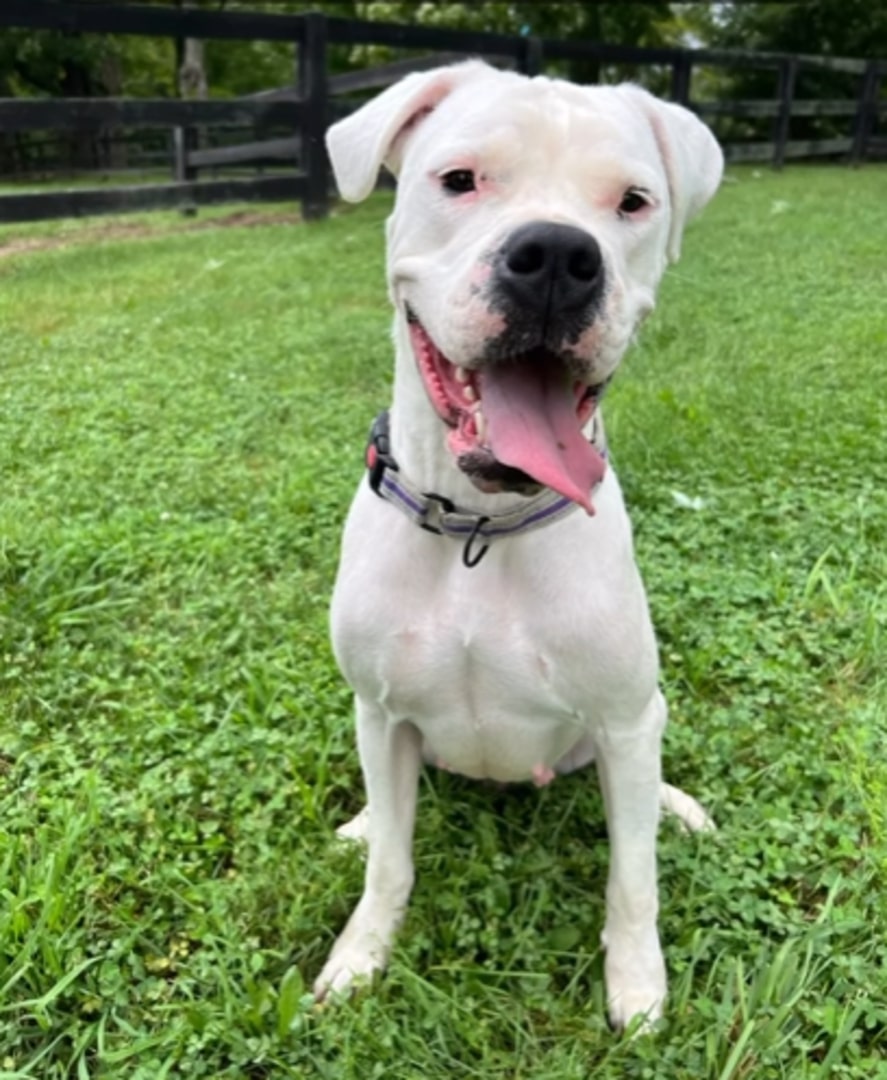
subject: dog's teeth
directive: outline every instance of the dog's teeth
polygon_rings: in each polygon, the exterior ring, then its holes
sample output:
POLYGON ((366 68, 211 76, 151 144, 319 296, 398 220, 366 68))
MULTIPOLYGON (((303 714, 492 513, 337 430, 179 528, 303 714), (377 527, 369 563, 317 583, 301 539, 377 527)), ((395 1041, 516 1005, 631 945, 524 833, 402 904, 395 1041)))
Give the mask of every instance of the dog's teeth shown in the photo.
POLYGON ((469 374, 465 368, 460 366, 456 366, 455 371, 455 379, 460 383, 467 383, 469 378, 469 374))
POLYGON ((487 424, 486 419, 480 407, 473 412, 478 440, 481 444, 485 444, 487 432, 487 424))
POLYGON ((462 393, 464 398, 467 402, 472 403, 477 400, 477 396, 476 392, 472 386, 466 385, 463 389, 462 393))

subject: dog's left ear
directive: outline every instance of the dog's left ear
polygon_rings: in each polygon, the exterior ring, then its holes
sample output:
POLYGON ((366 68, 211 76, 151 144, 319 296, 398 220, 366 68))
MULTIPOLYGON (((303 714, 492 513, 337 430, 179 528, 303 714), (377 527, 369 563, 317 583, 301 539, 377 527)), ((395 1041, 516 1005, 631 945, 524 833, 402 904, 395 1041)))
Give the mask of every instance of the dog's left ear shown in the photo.
POLYGON ((384 164, 395 176, 399 170, 404 143, 408 133, 458 85, 491 69, 482 61, 469 61, 463 63, 408 75, 328 130, 326 141, 336 180, 343 198, 352 202, 359 202, 368 196, 374 188, 380 167, 384 164))
POLYGON ((686 224, 700 211, 716 192, 722 176, 724 163, 722 151, 710 129, 687 108, 660 100, 638 86, 627 85, 622 88, 630 94, 649 120, 665 167, 671 204, 671 220, 667 248, 668 261, 675 262, 680 257, 682 235, 686 224))

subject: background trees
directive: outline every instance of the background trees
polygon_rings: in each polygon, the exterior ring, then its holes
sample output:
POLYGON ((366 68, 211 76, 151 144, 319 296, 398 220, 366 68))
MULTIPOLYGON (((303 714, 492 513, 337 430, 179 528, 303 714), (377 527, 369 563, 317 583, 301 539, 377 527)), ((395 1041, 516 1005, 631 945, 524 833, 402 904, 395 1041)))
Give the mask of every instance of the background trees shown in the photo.
MULTIPOLYGON (((866 0, 808 0, 802 3, 746 3, 690 4, 653 0, 643 3, 581 3, 568 0, 540 3, 523 0, 481 0, 477 2, 416 2, 408 0, 222 0, 226 8, 294 13, 311 9, 348 17, 606 42, 643 45, 680 44, 853 56, 887 56, 887 7, 866 0)), ((176 47, 172 40, 38 31, 4 30, 0 32, 0 94, 68 96, 110 93, 158 96, 177 94, 176 47)), ((206 48, 207 77, 212 94, 241 94, 285 83, 292 77, 292 49, 280 43, 212 41, 206 48)), ((354 67, 379 58, 382 50, 359 47, 335 54, 336 67, 354 67)), ((197 7, 203 0, 190 0, 197 7)))
MULTIPOLYGON (((887 58, 887 6, 863 0, 811 0, 805 3, 736 3, 709 5, 680 5, 685 23, 701 40, 714 47, 866 58, 887 58)), ((841 98, 858 93, 858 76, 819 69, 801 68, 795 87, 795 97, 815 99, 841 98)), ((774 85, 772 72, 750 69, 735 69, 722 89, 724 96, 747 99, 772 96, 774 85)), ((846 120, 835 117, 810 117, 793 120, 793 137, 811 139, 824 138, 846 132, 846 120)))
MULTIPOLYGON (((865 57, 887 57, 887 7, 864 0, 808 0, 802 3, 671 3, 661 0, 638 3, 584 3, 567 0, 539 3, 522 0, 465 0, 461 2, 398 0, 212 0, 212 6, 291 13, 313 9, 340 16, 622 44, 709 46, 865 57)), ((20 30, 0 30, 0 96, 90 96, 94 95, 175 96, 181 92, 180 70, 186 52, 184 43, 166 39, 20 30)), ((210 96, 241 96, 293 81, 293 48, 285 43, 212 40, 203 49, 205 78, 210 96)), ((696 97, 772 97, 774 89, 774 72, 739 69, 714 76, 701 70, 693 76, 696 97)), ((854 77, 835 72, 804 70, 795 91, 799 97, 844 97, 856 92, 854 77)), ((392 49, 362 46, 331 49, 331 69, 340 71, 393 59, 392 49)), ((640 78, 642 74, 626 64, 602 73, 593 61, 560 65, 560 72, 578 81, 592 82, 602 78, 640 78)), ((67 140, 66 156, 73 169, 96 163, 95 136, 79 133, 67 140)), ((33 147, 39 140, 0 134, 0 173, 11 171, 24 146, 33 147)), ((799 135, 817 137, 843 121, 838 117, 799 122, 799 135)), ((104 164, 121 167, 119 139, 105 139, 104 164)), ((667 88, 668 75, 645 70, 642 78, 658 91, 667 88)), ((197 6, 210 0, 175 0, 197 6)))

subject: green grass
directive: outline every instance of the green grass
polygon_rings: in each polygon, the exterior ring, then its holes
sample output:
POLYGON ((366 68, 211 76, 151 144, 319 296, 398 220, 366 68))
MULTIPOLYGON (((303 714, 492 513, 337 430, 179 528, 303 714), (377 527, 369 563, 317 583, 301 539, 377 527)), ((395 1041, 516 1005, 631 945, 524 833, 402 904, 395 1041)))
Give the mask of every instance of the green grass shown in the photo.
POLYGON ((605 1027, 599 942, 607 852, 601 802, 591 775, 564 778, 544 791, 491 789, 441 774, 423 778, 416 844, 418 884, 389 975, 341 1008, 314 1007, 306 991, 361 888, 362 865, 354 852, 331 844, 332 830, 363 801, 347 695, 327 647, 326 614, 339 537, 371 416, 387 399, 391 363, 381 244, 386 196, 320 223, 183 231, 173 216, 157 216, 158 234, 100 242, 94 231, 42 226, 40 237, 62 234, 63 247, 0 259, 0 584, 0 1078, 26 1078, 482 1078, 486 1080, 759 1080, 887 1077, 887 687, 884 640, 887 611, 887 411, 884 404, 887 170, 872 167, 737 171, 685 241, 685 254, 607 400, 608 431, 629 504, 661 645, 672 720, 666 744, 667 775, 705 800, 721 825, 716 836, 686 837, 666 822, 661 841, 662 934, 672 981, 667 1020, 657 1037, 620 1040, 605 1027))

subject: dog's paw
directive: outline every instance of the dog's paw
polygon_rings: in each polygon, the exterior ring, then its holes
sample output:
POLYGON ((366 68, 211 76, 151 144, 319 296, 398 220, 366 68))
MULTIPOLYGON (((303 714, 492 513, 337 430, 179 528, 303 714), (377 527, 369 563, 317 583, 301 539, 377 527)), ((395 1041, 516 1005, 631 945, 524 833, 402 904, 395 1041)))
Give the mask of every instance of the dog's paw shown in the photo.
POLYGON ((343 943, 342 938, 338 940, 328 960, 314 984, 313 991, 316 1000, 322 1001, 330 997, 343 997, 370 981, 375 974, 382 971, 386 965, 388 952, 375 937, 366 936, 362 939, 354 939, 343 943))
POLYGON ((661 1018, 666 994, 666 971, 655 928, 650 935, 628 935, 622 941, 614 934, 602 935, 606 949, 605 971, 608 1017, 614 1029, 622 1031, 636 1021, 635 1034, 650 1032, 661 1018), (638 938, 649 938, 643 946, 639 946, 638 938))
POLYGON ((660 793, 660 803, 662 811, 674 816, 678 819, 681 829, 686 832, 711 832, 716 831, 716 825, 704 808, 696 799, 679 789, 663 782, 660 793))
POLYGON ((338 839, 350 843, 365 844, 367 840, 369 821, 369 807, 365 806, 355 817, 336 829, 336 835, 338 839))
POLYGON ((364 894, 334 945, 326 964, 314 984, 313 990, 316 1000, 322 1000, 329 995, 345 995, 386 967, 403 907, 364 894))
POLYGON ((608 1019, 614 1030, 621 1032, 632 1027, 632 1035, 650 1034, 655 1030, 657 1022, 661 1019, 664 999, 664 989, 661 994, 649 990, 640 990, 636 988, 608 999, 608 1019))

